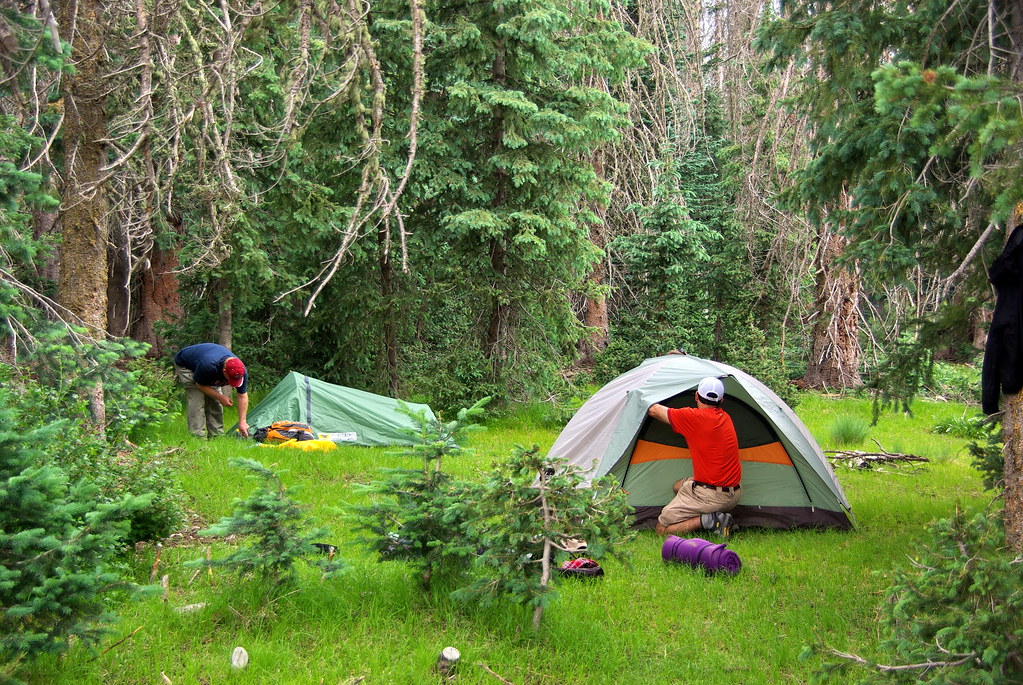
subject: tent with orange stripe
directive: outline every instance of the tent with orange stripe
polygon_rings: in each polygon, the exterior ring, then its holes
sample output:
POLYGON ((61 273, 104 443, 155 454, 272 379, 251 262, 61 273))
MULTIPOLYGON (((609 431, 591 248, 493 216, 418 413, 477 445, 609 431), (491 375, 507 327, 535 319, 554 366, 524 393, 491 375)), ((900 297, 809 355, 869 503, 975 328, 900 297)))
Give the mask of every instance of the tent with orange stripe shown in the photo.
POLYGON ((593 478, 611 475, 622 485, 635 512, 635 528, 652 527, 662 507, 672 499, 674 481, 693 475, 691 457, 686 441, 666 424, 647 417, 647 409, 656 402, 671 407, 695 406, 695 389, 703 377, 718 377, 725 386, 724 410, 731 416, 737 432, 742 464, 742 498, 733 513, 736 524, 743 527, 851 529, 854 522, 849 504, 832 469, 815 440, 792 410, 774 392, 748 374, 728 365, 683 354, 673 354, 648 360, 605 385, 576 412, 551 448, 551 455, 565 459, 593 478))

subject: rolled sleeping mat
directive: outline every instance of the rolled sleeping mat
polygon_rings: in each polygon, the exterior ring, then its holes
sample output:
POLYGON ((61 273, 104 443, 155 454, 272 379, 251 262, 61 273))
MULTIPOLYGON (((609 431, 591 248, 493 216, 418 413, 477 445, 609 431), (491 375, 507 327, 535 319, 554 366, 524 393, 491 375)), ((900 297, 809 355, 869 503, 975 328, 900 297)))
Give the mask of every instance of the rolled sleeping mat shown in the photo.
POLYGON ((716 544, 699 538, 682 538, 669 534, 662 547, 662 557, 664 561, 680 562, 696 568, 702 568, 708 572, 726 572, 734 575, 738 573, 742 565, 739 556, 733 551, 726 549, 726 543, 720 543, 716 544))

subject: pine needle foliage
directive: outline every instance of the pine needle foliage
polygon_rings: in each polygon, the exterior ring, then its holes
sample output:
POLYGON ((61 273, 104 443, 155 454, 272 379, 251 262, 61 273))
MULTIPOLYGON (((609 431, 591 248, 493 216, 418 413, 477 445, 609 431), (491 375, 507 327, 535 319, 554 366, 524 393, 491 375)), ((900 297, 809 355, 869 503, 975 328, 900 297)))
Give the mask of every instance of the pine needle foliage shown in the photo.
POLYGON ((1002 425, 1000 421, 990 421, 983 424, 983 435, 976 437, 968 443, 967 447, 972 457, 972 465, 981 473, 983 485, 987 489, 994 489, 999 488, 1003 485, 1005 461, 1002 437, 1002 425))
POLYGON ((452 478, 442 470, 443 458, 470 453, 463 445, 469 433, 480 427, 472 422, 482 416, 485 405, 491 400, 488 396, 470 407, 461 409, 454 420, 446 422, 439 418, 429 419, 422 410, 416 411, 402 404, 399 409, 415 422, 417 430, 407 432, 418 441, 404 454, 421 457, 421 468, 381 468, 381 478, 365 486, 356 486, 356 491, 376 497, 372 504, 353 507, 354 526, 366 532, 359 540, 379 554, 380 560, 403 560, 421 569, 424 588, 429 588, 434 575, 455 576, 466 569, 465 559, 474 553, 463 531, 467 518, 467 507, 474 499, 472 485, 452 478))
POLYGON ((252 574, 277 586, 294 578, 296 560, 304 559, 312 565, 321 569, 325 578, 345 568, 343 562, 334 558, 332 553, 326 558, 309 559, 321 553, 315 543, 326 535, 326 528, 307 529, 306 517, 301 505, 290 496, 278 473, 251 459, 236 457, 228 461, 230 465, 247 470, 253 478, 262 482, 245 500, 236 501, 234 512, 199 534, 225 537, 238 536, 249 541, 222 559, 202 559, 189 562, 190 566, 202 568, 224 568, 243 574, 252 574))
POLYGON ((568 557, 570 540, 585 540, 587 557, 598 559, 610 554, 623 558, 619 547, 635 535, 627 528, 632 514, 624 492, 609 480, 597 480, 589 487, 583 487, 583 477, 578 469, 552 457, 540 454, 537 446, 528 449, 515 445, 512 458, 496 467, 479 491, 478 518, 465 530, 481 552, 474 565, 481 574, 472 584, 453 593, 456 600, 489 602, 501 597, 533 608, 533 628, 538 630, 544 608, 556 597, 553 585, 556 560, 568 557))
POLYGON ((115 502, 98 503, 98 487, 86 480, 70 483, 62 470, 47 462, 43 446, 59 439, 63 423, 25 431, 22 418, 12 404, 16 399, 9 389, 0 388, 0 588, 0 680, 10 676, 18 662, 42 655, 66 651, 72 641, 94 645, 105 633, 104 627, 115 618, 108 610, 105 598, 114 590, 128 588, 112 562, 124 547, 131 513, 147 506, 153 496, 129 496, 115 502))
POLYGON ((936 522, 930 529, 930 539, 911 569, 897 572, 882 611, 891 635, 882 645, 894 652, 898 664, 882 664, 854 655, 832 652, 844 661, 827 663, 818 676, 827 677, 854 664, 870 669, 871 674, 860 682, 877 682, 878 673, 884 673, 894 682, 979 684, 1020 682, 1023 677, 1023 565, 1006 550, 1004 528, 997 513, 985 512, 970 518, 958 511, 954 517, 936 522))

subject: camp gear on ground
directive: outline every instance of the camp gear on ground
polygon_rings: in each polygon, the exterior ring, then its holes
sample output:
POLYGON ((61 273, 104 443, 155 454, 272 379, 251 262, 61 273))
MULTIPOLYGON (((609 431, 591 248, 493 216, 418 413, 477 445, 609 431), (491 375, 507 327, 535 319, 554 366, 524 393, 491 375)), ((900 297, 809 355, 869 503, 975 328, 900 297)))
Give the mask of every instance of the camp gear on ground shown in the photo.
POLYGON ((714 543, 698 538, 685 539, 669 534, 662 546, 662 559, 667 562, 679 562, 697 568, 701 568, 709 572, 726 572, 734 575, 738 573, 742 566, 740 558, 734 551, 726 549, 726 543, 714 543))
POLYGON ((809 432, 791 409, 776 394, 754 378, 733 367, 691 356, 675 354, 651 359, 616 378, 595 393, 575 414, 550 449, 550 456, 562 458, 582 470, 588 479, 609 475, 620 483, 635 511, 635 527, 651 528, 662 509, 675 496, 671 486, 678 480, 692 476, 692 464, 685 439, 663 423, 647 416, 647 409, 656 402, 669 407, 695 406, 694 391, 702 379, 712 375, 722 381, 726 398, 721 406, 732 418, 738 438, 743 473, 740 505, 731 511, 737 526, 783 528, 814 527, 848 529, 854 526, 850 507, 828 461, 809 432))
POLYGON ((312 440, 316 437, 313 433, 310 425, 291 421, 283 420, 274 422, 269 426, 257 428, 252 436, 257 442, 275 444, 295 440, 301 441, 312 440))
POLYGON ((277 443, 263 443, 258 447, 281 449, 296 449, 304 451, 328 451, 337 449, 337 444, 329 440, 312 439, 300 440, 293 439, 285 442, 277 443))
POLYGON ((577 554, 586 551, 588 545, 585 540, 575 539, 570 539, 563 542, 561 546, 568 552, 572 554, 577 554))
MULTIPOLYGON (((360 445, 415 445, 417 440, 404 431, 416 431, 417 426, 410 417, 398 410, 399 401, 394 399, 355 389, 336 385, 291 371, 270 392, 267 396, 248 412, 248 424, 253 425, 268 425, 274 421, 285 419, 308 424, 324 434, 346 434, 342 441, 360 445)), ((414 412, 424 412, 426 420, 436 420, 432 410, 426 404, 404 403, 414 412)))
POLYGON ((585 558, 578 558, 563 562, 559 568, 560 574, 564 576, 591 577, 596 577, 603 576, 604 572, 597 562, 591 559, 585 558))

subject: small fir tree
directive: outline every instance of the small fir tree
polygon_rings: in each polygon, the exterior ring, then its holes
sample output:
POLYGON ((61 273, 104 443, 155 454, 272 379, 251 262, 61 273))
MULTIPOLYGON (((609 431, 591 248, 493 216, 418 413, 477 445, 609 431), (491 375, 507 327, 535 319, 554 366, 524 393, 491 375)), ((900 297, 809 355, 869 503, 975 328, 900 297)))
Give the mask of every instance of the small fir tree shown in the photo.
POLYGON ((251 477, 262 481, 247 499, 236 501, 234 512, 199 534, 218 536, 238 536, 251 541, 222 559, 202 559, 189 562, 190 566, 204 568, 224 568, 236 571, 240 574, 254 574, 276 586, 293 578, 296 560, 303 559, 321 570, 326 578, 344 568, 343 562, 335 559, 333 549, 327 545, 327 556, 323 558, 309 559, 322 553, 324 543, 315 543, 326 535, 326 529, 319 527, 304 532, 306 521, 302 507, 291 498, 278 473, 268 469, 255 460, 244 458, 232 458, 228 464, 249 471, 251 477))
POLYGON ((453 422, 427 418, 424 411, 415 411, 402 404, 401 410, 417 424, 417 431, 408 431, 417 441, 406 454, 421 457, 422 465, 419 469, 399 468, 381 469, 382 479, 357 489, 363 493, 379 496, 371 505, 354 507, 354 524, 368 533, 360 539, 377 552, 381 560, 396 559, 407 561, 421 569, 424 587, 429 588, 434 574, 450 575, 466 569, 465 559, 474 553, 464 533, 464 528, 470 518, 469 509, 475 500, 472 485, 453 479, 442 470, 442 458, 470 452, 462 444, 470 431, 479 427, 471 422, 481 416, 489 397, 460 410, 453 422))
POLYGON ((116 502, 97 503, 98 487, 84 480, 71 484, 60 469, 47 463, 42 446, 60 440, 62 423, 55 423, 44 429, 23 430, 24 420, 13 406, 17 399, 11 391, 0 386, 0 665, 0 678, 9 677, 18 662, 43 654, 64 652, 72 639, 88 644, 97 642, 114 616, 105 608, 104 597, 115 589, 128 587, 110 563, 124 547, 124 540, 129 531, 128 516, 149 504, 150 496, 128 496, 116 502))
POLYGON ((478 517, 466 530, 481 552, 475 564, 482 576, 469 586, 456 591, 454 597, 467 601, 489 601, 502 596, 534 608, 533 627, 538 630, 543 610, 554 597, 551 580, 556 559, 567 555, 571 541, 585 540, 587 557, 598 559, 610 554, 621 557, 619 546, 633 536, 628 527, 631 511, 624 492, 610 480, 600 479, 585 488, 580 470, 557 459, 540 454, 536 446, 528 450, 516 445, 512 458, 495 469, 481 489, 477 509, 478 517))
MULTIPOLYGON (((1005 530, 997 512, 986 512, 970 517, 959 511, 953 518, 941 520, 931 526, 929 539, 909 570, 898 570, 881 611, 889 635, 881 645, 894 653, 895 664, 883 664, 852 654, 825 650, 843 660, 824 664, 819 675, 822 680, 854 665, 865 667, 872 673, 859 682, 877 682, 879 672, 887 675, 891 682, 981 684, 1022 682, 1023 673, 1023 623, 1020 618, 1023 607, 1023 565, 1005 546, 1005 530)), ((804 659, 815 648, 804 649, 804 659)))

